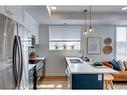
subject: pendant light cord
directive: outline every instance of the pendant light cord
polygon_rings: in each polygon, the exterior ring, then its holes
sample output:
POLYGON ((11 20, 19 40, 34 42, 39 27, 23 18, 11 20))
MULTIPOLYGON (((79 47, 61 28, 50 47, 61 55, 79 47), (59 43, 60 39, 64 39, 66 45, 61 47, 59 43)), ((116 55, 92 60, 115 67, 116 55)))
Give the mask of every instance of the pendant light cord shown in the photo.
POLYGON ((90 6, 90 28, 91 26, 91 4, 90 6))
POLYGON ((87 10, 84 10, 85 16, 85 32, 87 32, 86 25, 86 20, 87 10))

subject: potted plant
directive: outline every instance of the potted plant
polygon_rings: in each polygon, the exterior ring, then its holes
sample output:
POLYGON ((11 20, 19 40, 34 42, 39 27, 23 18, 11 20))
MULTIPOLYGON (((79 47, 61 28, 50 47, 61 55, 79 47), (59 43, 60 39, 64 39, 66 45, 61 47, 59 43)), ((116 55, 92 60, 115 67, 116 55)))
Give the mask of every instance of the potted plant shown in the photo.
POLYGON ((66 51, 67 48, 67 45, 65 44, 64 43, 63 47, 66 51))
POLYGON ((71 49, 74 50, 74 45, 71 45, 71 49))
POLYGON ((55 44, 55 49, 57 50, 59 46, 57 45, 59 44, 55 44))

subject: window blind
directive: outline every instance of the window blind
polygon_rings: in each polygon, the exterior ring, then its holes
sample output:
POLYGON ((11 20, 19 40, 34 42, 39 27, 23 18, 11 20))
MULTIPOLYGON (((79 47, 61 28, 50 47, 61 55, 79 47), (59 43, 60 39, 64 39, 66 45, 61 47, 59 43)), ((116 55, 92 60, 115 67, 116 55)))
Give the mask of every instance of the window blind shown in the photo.
POLYGON ((50 28, 49 33, 49 40, 52 41, 80 41, 80 37, 81 27, 77 26, 50 26, 49 30, 50 28))

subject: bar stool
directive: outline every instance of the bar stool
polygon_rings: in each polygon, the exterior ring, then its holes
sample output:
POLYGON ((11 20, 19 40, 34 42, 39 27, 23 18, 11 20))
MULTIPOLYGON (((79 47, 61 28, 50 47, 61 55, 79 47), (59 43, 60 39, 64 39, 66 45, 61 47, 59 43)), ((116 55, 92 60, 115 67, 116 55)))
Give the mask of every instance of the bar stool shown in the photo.
POLYGON ((114 76, 113 76, 110 74, 104 74, 104 80, 106 88, 106 89, 110 89, 109 88, 110 85, 111 89, 114 89, 113 82, 112 81, 114 80, 114 76))

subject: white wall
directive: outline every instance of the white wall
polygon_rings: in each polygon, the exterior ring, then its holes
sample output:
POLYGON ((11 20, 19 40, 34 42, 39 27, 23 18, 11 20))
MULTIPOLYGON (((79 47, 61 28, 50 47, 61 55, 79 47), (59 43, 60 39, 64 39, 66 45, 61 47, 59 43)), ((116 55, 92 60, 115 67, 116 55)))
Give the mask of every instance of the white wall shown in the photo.
MULTIPOLYGON (((97 61, 100 61, 104 59, 110 59, 110 60, 114 58, 115 53, 114 52, 115 31, 115 27, 113 26, 95 26, 94 28, 94 32, 90 34, 89 34, 85 37, 83 34, 81 37, 81 48, 85 51, 85 55, 97 61), (101 54, 99 55, 88 55, 86 54, 87 52, 86 53, 87 49, 86 51, 87 46, 86 48, 87 37, 101 37, 101 54), (102 52, 104 45, 105 47, 104 43, 104 39, 107 37, 110 37, 112 39, 112 43, 111 46, 113 47, 113 51, 112 53, 107 55, 103 53, 103 50, 102 52)), ((65 74, 64 72, 65 68, 64 57, 67 56, 78 56, 78 52, 80 51, 69 51, 65 50, 61 51, 52 51, 48 50, 49 38, 49 29, 48 25, 40 25, 39 32, 40 30, 39 35, 39 37, 40 45, 36 46, 36 50, 37 52, 40 56, 44 56, 47 57, 46 70, 46 75, 49 76, 64 76, 65 74)))

